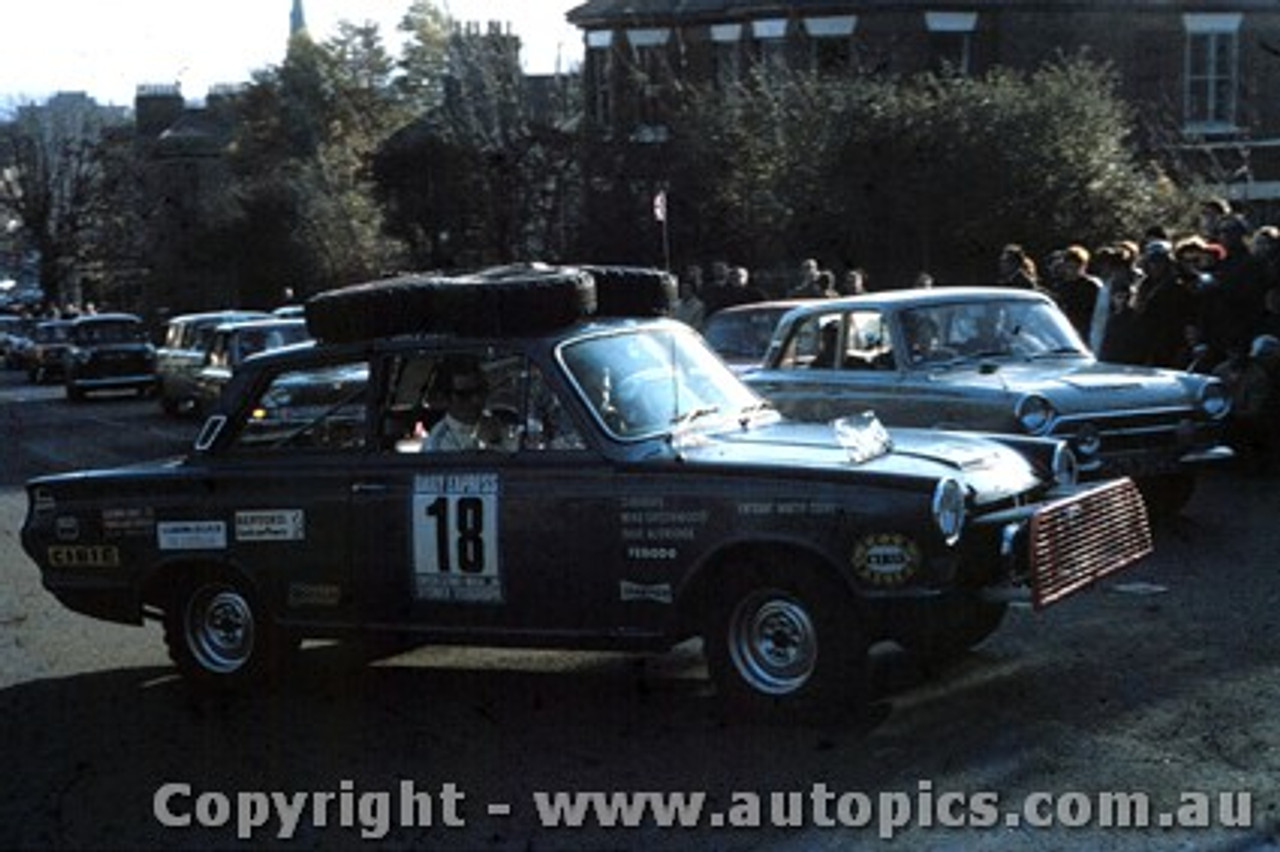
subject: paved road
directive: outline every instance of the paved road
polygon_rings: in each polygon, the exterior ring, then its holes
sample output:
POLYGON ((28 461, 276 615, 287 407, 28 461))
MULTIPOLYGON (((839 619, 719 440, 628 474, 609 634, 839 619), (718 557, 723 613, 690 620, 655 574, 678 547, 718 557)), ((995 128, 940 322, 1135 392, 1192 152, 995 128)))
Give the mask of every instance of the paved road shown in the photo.
POLYGON ((1158 529, 1156 556, 1098 590, 1039 615, 1016 610, 996 636, 949 670, 925 674, 892 648, 876 654, 876 677, 886 716, 875 725, 758 728, 726 725, 719 721, 695 644, 663 657, 424 649, 369 665, 341 646, 308 647, 291 682, 268 695, 221 702, 196 699, 172 676, 158 629, 107 625, 65 611, 43 590, 17 539, 26 500, 17 483, 39 471, 136 460, 179 450, 196 426, 164 420, 151 400, 105 399, 72 406, 53 388, 29 389, 15 373, 0 377, 0 707, 0 848, 351 848, 373 840, 387 819, 386 848, 515 850, 676 849, 812 850, 872 847, 887 807, 863 815, 859 804, 907 805, 933 823, 897 830, 896 849, 1021 850, 1273 849, 1280 794, 1280 579, 1276 560, 1280 481, 1233 471, 1208 477, 1183 518, 1158 529), (551 829, 538 825, 534 794, 555 791, 706 792, 725 826, 680 830, 655 827, 551 829), (1254 829, 1144 830, 1098 827, 1099 797, 1114 791, 1146 794, 1154 811, 1171 810, 1190 792, 1249 793, 1254 829), (313 799, 289 838, 275 818, 241 845, 234 826, 164 828, 154 813, 158 790, 181 792, 170 801, 176 814, 215 820, 240 792, 333 793, 321 827, 313 799), (1055 812, 1037 793, 1055 794, 1069 820, 1090 804, 1094 818, 1078 829, 1011 826, 1006 818, 1032 796, 1033 814, 1055 812), (998 824, 981 828, 941 828, 949 816, 971 814, 984 823, 991 796, 998 796, 998 824), (406 794, 416 821, 431 825, 392 827, 406 794), (868 828, 823 826, 867 816, 868 828), (765 828, 731 828, 755 814, 765 828), (768 823, 804 816, 801 828, 768 823))

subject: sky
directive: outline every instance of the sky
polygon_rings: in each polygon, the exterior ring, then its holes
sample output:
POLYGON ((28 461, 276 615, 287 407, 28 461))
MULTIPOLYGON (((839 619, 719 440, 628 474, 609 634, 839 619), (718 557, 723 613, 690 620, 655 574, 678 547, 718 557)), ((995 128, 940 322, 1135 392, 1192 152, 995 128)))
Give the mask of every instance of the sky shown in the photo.
MULTIPOLYGON (((132 105, 137 85, 179 83, 187 100, 201 100, 212 85, 247 82, 252 71, 281 63, 287 43, 292 0, 7 0, 3 21, 6 37, 0 52, 0 106, 42 100, 59 91, 85 92, 101 104, 132 105)), ((435 4, 459 21, 501 21, 522 39, 522 63, 527 73, 548 73, 577 66, 582 58, 582 33, 564 21, 564 14, 584 0, 434 0, 435 4)), ((317 42, 335 35, 338 21, 377 22, 391 52, 396 53, 397 26, 411 0, 303 0, 308 31, 317 42)))

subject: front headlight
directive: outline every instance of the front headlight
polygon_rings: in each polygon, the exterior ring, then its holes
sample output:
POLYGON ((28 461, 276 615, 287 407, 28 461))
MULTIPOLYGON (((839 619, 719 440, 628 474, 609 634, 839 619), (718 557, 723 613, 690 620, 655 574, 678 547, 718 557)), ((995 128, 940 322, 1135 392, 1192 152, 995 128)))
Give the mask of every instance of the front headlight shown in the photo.
POLYGON ((1225 417, 1229 413, 1231 406, 1231 400, 1224 385, 1219 380, 1212 380, 1206 382, 1201 389, 1199 401, 1200 408, 1210 419, 1219 420, 1225 417))
POLYGON ((935 524, 948 545, 954 544, 959 538, 963 529, 965 520, 965 496, 963 488, 958 481, 948 478, 938 482, 935 488, 932 501, 932 513, 935 524))
POLYGON ((1075 454, 1067 444, 1063 443, 1058 445, 1054 453, 1052 463, 1052 476, 1057 485, 1074 485, 1078 479, 1079 465, 1075 454))
POLYGON ((1056 411, 1048 400, 1041 396, 1033 394, 1028 394, 1020 399, 1015 407, 1015 417, 1023 429, 1030 434, 1035 435, 1042 434, 1047 431, 1056 415, 1056 411))

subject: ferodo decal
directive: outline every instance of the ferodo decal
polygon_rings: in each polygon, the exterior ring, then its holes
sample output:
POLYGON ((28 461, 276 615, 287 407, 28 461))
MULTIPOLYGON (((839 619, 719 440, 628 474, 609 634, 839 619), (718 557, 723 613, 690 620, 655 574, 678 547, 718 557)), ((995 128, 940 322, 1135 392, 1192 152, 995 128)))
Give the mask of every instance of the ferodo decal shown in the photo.
POLYGON ((56 545, 49 547, 47 552, 49 565, 56 568, 107 568, 120 567, 119 549, 113 545, 56 545))
POLYGON ((237 541, 255 542, 278 541, 300 541, 305 539, 305 511, 300 509, 238 511, 235 515, 235 537, 237 541))
POLYGON ((199 520, 197 521, 180 521, 160 522, 156 524, 157 544, 160 550, 208 550, 225 549, 227 545, 227 524, 223 521, 199 520))
POLYGON ((852 557, 852 565, 857 576, 864 581, 876 586, 896 586, 904 584, 918 571, 921 561, 921 555, 918 545, 908 536, 895 533, 866 535, 856 543, 852 557))
POLYGON ((472 603, 503 603, 504 597, 499 562, 499 516, 500 479, 496 473, 417 475, 411 502, 414 563, 414 594, 420 600, 472 603))

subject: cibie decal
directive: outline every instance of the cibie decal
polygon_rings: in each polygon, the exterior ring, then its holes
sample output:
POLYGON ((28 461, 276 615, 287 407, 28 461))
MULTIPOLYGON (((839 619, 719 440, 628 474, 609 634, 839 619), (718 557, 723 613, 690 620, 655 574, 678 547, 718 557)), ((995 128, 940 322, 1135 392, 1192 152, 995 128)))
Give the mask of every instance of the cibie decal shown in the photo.
POLYGON ((466 603, 501 603, 504 597, 499 565, 499 514, 500 480, 496 473, 417 475, 411 502, 414 563, 414 593, 417 599, 466 603))
POLYGON ((157 544, 160 550, 210 550, 225 549, 227 545, 227 524, 223 521, 202 520, 204 521, 180 521, 160 522, 156 524, 157 544))
POLYGON ((280 510, 260 510, 235 512, 235 537, 237 541, 253 542, 276 541, 300 541, 305 539, 305 512, 300 509, 284 509, 280 510))
POLYGON ((907 582, 919 569, 921 558, 919 547, 910 537, 895 533, 868 535, 857 542, 852 555, 852 565, 857 576, 864 581, 877 586, 896 586, 907 582))
POLYGON ((58 568, 84 568, 119 567, 120 559, 118 547, 111 545, 62 545, 48 547, 48 559, 50 566, 58 568))

